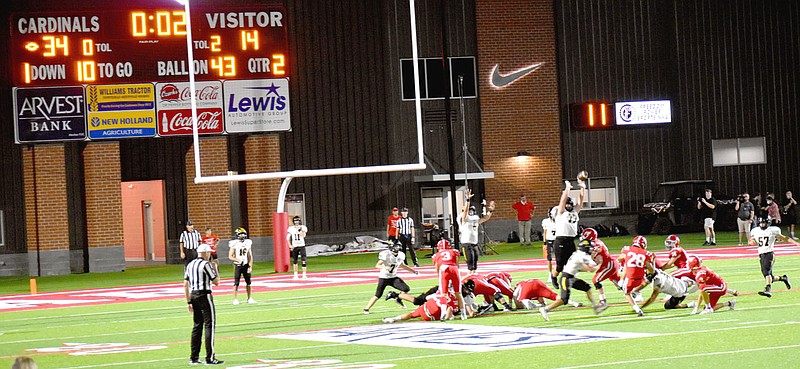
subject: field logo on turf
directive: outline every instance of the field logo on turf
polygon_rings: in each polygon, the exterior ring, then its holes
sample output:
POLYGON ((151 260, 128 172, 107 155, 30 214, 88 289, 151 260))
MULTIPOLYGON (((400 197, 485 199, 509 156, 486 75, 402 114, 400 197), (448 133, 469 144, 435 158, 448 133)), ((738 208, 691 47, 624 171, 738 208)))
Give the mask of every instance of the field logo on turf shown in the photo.
POLYGON ((300 340, 416 348, 431 348, 475 352, 483 352, 596 341, 625 338, 634 338, 652 336, 652 334, 638 333, 541 328, 501 327, 457 324, 449 325, 438 323, 419 322, 387 325, 389 324, 314 331, 258 336, 262 338, 274 338, 300 340))
POLYGON ((76 343, 62 343, 63 346, 55 347, 29 349, 26 351, 31 351, 39 353, 67 353, 68 355, 75 356, 98 355, 124 353, 148 351, 168 348, 165 346, 132 346, 128 343, 102 343, 98 344, 76 343))
POLYGON ((332 359, 308 360, 287 361, 289 360, 275 360, 257 359, 258 364, 250 364, 241 366, 227 367, 227 369, 288 369, 292 368, 315 369, 386 369, 394 367, 394 364, 342 364, 342 360, 332 359))

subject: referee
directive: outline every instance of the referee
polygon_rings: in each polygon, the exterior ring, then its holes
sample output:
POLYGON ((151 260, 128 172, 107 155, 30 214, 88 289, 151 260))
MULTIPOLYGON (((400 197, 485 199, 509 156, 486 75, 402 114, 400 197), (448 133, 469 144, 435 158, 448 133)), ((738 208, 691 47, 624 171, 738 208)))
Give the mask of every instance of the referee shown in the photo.
MULTIPOLYGON (((414 220, 408 216, 408 208, 403 208, 401 211, 401 218, 397 220, 398 238, 402 246, 402 252, 407 255, 410 255, 415 267, 419 267, 418 262, 414 248, 415 238, 415 233, 414 220)), ((403 260, 405 264, 408 264, 407 260, 403 260)))
POLYGON ((184 265, 187 266, 192 261, 197 258, 197 249, 201 242, 202 238, 200 232, 194 229, 192 221, 188 220, 186 223, 186 230, 181 233, 180 240, 180 253, 181 257, 184 261, 184 265))
POLYGON ((203 330, 205 328, 206 365, 215 365, 224 363, 215 358, 214 345, 215 323, 215 308, 212 293, 212 285, 219 285, 219 278, 212 265, 208 262, 212 248, 206 244, 201 244, 197 249, 199 256, 188 263, 185 269, 184 286, 186 300, 188 304, 188 311, 193 314, 194 324, 191 337, 191 346, 190 365, 200 364, 199 355, 203 330))

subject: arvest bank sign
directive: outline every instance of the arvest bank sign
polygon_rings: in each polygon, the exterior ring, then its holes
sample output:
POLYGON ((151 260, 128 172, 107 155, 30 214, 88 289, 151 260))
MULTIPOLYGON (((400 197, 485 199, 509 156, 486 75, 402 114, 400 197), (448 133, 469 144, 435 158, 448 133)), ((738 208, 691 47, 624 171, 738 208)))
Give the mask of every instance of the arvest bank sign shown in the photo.
POLYGON ((226 131, 230 133, 241 133, 275 131, 291 131, 289 92, 289 80, 285 79, 246 80, 236 81, 225 81, 223 85, 224 91, 224 108, 226 131))
MULTIPOLYGON (((192 130, 191 91, 189 82, 179 83, 156 83, 156 89, 158 134, 161 136, 192 135, 192 130)), ((223 100, 222 85, 218 80, 208 82, 195 82, 196 89, 195 94, 196 98, 198 134, 220 134, 224 132, 223 117, 223 100)))

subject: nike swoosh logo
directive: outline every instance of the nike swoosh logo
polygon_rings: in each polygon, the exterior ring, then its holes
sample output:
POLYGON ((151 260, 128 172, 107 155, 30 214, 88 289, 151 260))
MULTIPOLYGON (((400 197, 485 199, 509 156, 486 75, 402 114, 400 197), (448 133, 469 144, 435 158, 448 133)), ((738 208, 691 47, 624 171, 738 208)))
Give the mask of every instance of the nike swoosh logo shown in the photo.
POLYGON ((499 71, 499 64, 496 64, 493 69, 491 75, 491 83, 494 87, 499 88, 505 87, 511 84, 517 80, 534 71, 544 65, 544 62, 531 65, 505 75, 501 75, 499 71))

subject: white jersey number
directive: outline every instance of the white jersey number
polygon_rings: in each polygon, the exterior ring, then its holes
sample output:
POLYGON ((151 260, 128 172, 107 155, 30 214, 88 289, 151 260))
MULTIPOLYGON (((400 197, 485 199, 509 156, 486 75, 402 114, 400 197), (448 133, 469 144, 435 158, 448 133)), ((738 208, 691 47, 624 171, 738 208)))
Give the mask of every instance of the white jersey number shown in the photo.
POLYGON ((628 259, 626 265, 627 267, 632 268, 643 268, 646 256, 641 254, 638 254, 634 252, 629 252, 627 253, 628 259))

